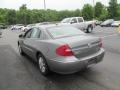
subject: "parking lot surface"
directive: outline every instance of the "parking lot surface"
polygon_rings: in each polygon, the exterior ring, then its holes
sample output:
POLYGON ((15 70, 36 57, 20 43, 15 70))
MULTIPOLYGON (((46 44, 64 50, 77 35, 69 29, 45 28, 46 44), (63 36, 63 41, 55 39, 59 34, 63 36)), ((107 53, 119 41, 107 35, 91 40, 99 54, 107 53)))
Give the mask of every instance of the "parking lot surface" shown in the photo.
POLYGON ((3 30, 3 34, 0 39, 0 90, 120 90, 120 35, 117 34, 116 29, 117 28, 109 27, 101 27, 97 26, 92 33, 89 34, 91 35, 101 37, 103 40, 103 47, 105 48, 106 52, 104 59, 102 62, 86 70, 78 72, 78 73, 67 75, 62 75, 54 73, 47 77, 42 76, 39 71, 36 63, 32 61, 29 57, 25 56, 20 56, 19 52, 18 51, 17 45, 18 35, 22 32, 18 31, 10 31, 9 29, 3 30))

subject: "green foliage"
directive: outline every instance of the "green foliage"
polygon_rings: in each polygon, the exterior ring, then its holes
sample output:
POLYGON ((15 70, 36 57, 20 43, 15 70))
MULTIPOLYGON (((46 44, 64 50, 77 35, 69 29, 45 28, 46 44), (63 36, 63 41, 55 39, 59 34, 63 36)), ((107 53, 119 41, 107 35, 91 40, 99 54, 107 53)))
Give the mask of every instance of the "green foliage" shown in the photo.
POLYGON ((4 9, 0 8, 0 23, 7 23, 7 16, 6 18, 7 13, 9 10, 8 9, 4 9))
POLYGON ((106 7, 105 6, 102 10, 102 11, 99 17, 98 16, 98 20, 100 20, 105 21, 103 20, 108 19, 108 12, 106 7))
POLYGON ((93 13, 93 7, 89 4, 85 4, 82 10, 82 17, 83 15, 84 19, 89 20, 93 19, 93 15, 94 11, 93 13))
POLYGON ((118 11, 117 13, 118 9, 118 5, 117 0, 110 0, 108 10, 109 18, 116 18, 118 15, 118 11))
POLYGON ((101 2, 97 2, 95 6, 95 17, 98 18, 102 15, 100 14, 104 14, 101 12, 103 12, 104 6, 101 2))
POLYGON ((63 10, 59 11, 47 9, 48 10, 38 9, 31 9, 33 10, 27 9, 27 8, 26 4, 24 4, 18 9, 20 10, 4 9, 0 8, 0 23, 11 24, 28 24, 44 22, 47 21, 45 22, 50 21, 48 22, 59 21, 63 19, 64 18, 69 17, 73 17, 77 16, 75 17, 83 16, 85 20, 92 20, 94 16, 94 18, 100 20, 104 20, 110 18, 112 18, 118 20, 120 19, 120 4, 117 3, 117 0, 110 0, 109 5, 110 6, 106 7, 100 2, 97 2, 95 6, 96 7, 93 7, 89 4, 85 4, 81 10, 79 9, 69 11, 71 10, 63 10))
POLYGON ((117 9, 117 14, 114 19, 116 20, 120 20, 120 4, 118 4, 117 9))
POLYGON ((6 15, 6 18, 7 24, 15 24, 16 22, 16 11, 14 10, 9 10, 6 15))

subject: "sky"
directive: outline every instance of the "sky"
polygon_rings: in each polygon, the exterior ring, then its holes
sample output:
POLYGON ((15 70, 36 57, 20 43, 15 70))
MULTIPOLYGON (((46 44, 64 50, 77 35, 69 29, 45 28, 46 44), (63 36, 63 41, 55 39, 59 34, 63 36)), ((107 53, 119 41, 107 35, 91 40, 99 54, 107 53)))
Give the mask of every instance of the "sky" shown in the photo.
MULTIPOLYGON (((89 4, 93 5, 93 0, 46 0, 46 7, 47 9, 62 10, 67 10, 65 9, 70 10, 81 9, 84 5, 85 4, 89 3, 89 4)), ((43 9, 44 7, 44 0, 0 0, 0 8, 5 8, 14 9, 18 10, 21 5, 23 4, 27 4, 27 8, 32 9, 43 9)), ((96 2, 100 2, 105 5, 108 6, 109 0, 94 0, 95 4, 96 2)), ((120 0, 117 1, 120 2, 120 0)))

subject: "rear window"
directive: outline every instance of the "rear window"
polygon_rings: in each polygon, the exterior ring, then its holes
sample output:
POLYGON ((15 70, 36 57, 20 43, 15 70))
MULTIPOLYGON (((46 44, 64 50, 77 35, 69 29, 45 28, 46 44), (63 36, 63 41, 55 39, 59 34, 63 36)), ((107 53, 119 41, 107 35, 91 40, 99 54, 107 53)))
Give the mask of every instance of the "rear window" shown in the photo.
POLYGON ((83 22, 83 18, 78 18, 78 22, 83 22))
POLYGON ((48 31, 53 38, 57 38, 68 37, 82 34, 86 34, 85 33, 78 29, 73 27, 55 27, 53 28, 49 28, 48 31))

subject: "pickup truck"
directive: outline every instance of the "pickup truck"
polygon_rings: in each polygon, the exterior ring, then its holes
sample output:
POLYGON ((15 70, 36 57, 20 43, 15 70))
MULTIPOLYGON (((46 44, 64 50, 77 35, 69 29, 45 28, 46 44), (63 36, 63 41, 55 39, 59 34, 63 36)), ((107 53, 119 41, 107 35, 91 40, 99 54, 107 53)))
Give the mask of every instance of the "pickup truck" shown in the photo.
POLYGON ((84 32, 88 33, 92 32, 92 31, 95 26, 95 22, 93 21, 84 21, 83 17, 69 17, 71 18, 66 18, 62 20, 59 24, 60 25, 69 25, 77 28, 84 31, 84 32))

